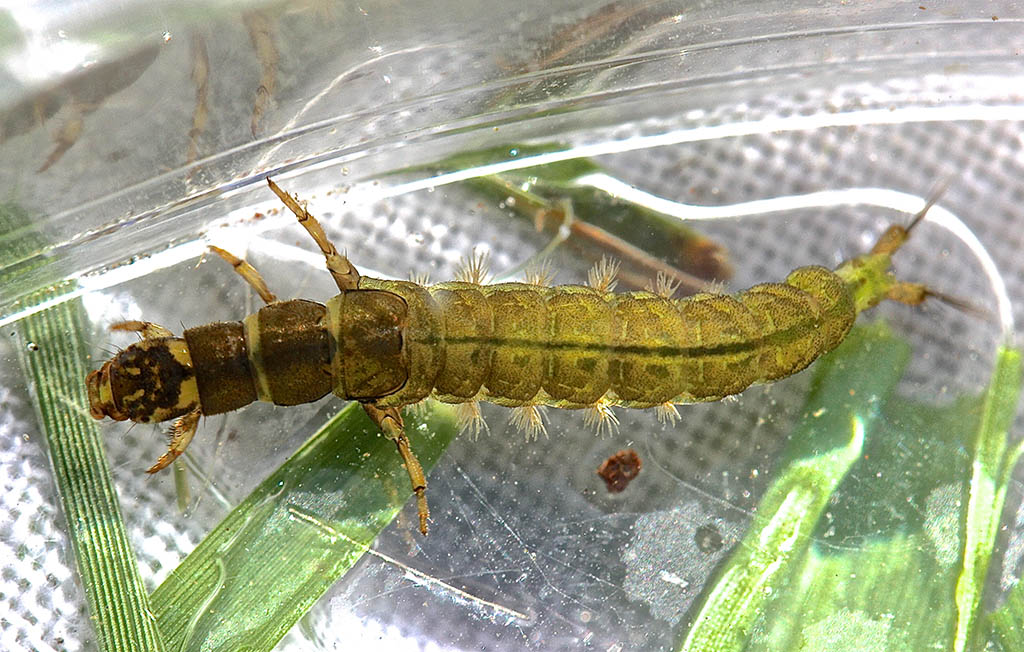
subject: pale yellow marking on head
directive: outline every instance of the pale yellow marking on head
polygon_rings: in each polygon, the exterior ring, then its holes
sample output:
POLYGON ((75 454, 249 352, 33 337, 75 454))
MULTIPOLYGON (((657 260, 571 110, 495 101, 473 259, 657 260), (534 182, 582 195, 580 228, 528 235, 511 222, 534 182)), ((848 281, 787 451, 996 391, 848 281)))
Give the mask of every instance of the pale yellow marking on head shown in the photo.
MULTIPOLYGON (((126 364, 119 368, 119 373, 130 375, 133 383, 142 384, 129 393, 120 395, 120 412, 136 421, 151 423, 164 421, 180 414, 184 410, 191 411, 199 406, 198 388, 194 374, 184 374, 179 378, 175 378, 176 387, 167 387, 159 369, 151 369, 143 366, 126 364), (169 406, 158 406, 158 401, 168 397, 168 390, 177 392, 176 404, 169 406)), ((146 350, 155 349, 164 350, 172 356, 174 363, 191 372, 193 368, 191 357, 185 341, 177 338, 163 338, 161 339, 146 339, 133 346, 146 350)), ((104 405, 112 406, 112 390, 109 379, 100 388, 100 400, 107 401, 104 405)))
POLYGON ((166 343, 168 350, 178 363, 189 369, 192 369, 192 363, 191 356, 184 339, 172 339, 166 343))
POLYGON ((542 432, 547 438, 547 431, 544 422, 544 408, 536 405, 528 405, 512 408, 511 422, 519 431, 524 433, 527 441, 536 440, 542 432))
MULTIPOLYGON (((185 408, 193 409, 200 405, 197 382, 194 374, 180 382, 177 403, 169 409, 158 408, 154 411, 151 421, 158 422, 168 419, 173 414, 185 408)), ((168 351, 179 364, 188 369, 193 369, 191 356, 186 343, 183 339, 171 339, 164 343, 168 351)), ((164 389, 161 384, 160 389, 164 389)))
POLYGON ((114 407, 113 396, 109 374, 105 373, 100 377, 99 392, 99 399, 98 404, 101 406, 106 406, 106 409, 117 411, 114 407))
POLYGON ((619 270, 620 265, 619 261, 610 258, 606 256, 602 256, 601 260, 596 263, 588 272, 588 284, 593 288, 599 292, 612 292, 617 285, 616 276, 619 270))

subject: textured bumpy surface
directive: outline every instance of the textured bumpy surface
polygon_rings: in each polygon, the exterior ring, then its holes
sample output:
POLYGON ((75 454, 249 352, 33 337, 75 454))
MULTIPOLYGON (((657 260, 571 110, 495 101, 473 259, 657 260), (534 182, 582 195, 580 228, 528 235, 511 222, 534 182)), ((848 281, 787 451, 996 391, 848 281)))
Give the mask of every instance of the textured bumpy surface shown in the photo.
MULTIPOLYGON (((279 301, 264 307, 241 322, 221 322, 186 330, 184 338, 191 353, 187 382, 196 384, 203 414, 220 414, 259 399, 284 406, 316 401, 331 391, 345 399, 373 400, 385 407, 410 405, 430 396, 451 404, 481 400, 509 407, 538 405, 580 409, 603 403, 635 408, 714 400, 743 391, 752 384, 791 376, 840 343, 856 318, 853 297, 843 280, 825 268, 814 266, 796 269, 783 283, 762 283, 736 295, 706 294, 674 299, 650 292, 611 293, 580 284, 552 287, 521 283, 485 285, 457 281, 426 287, 409 282, 362 278, 360 289, 343 292, 324 305, 308 300, 279 301)), ((142 341, 118 354, 110 365, 114 405, 153 404, 156 414, 133 407, 129 416, 146 422, 175 418, 195 406, 177 408, 181 368, 169 347, 183 348, 181 337, 142 341), (157 404, 157 399, 170 391, 171 397, 157 404)))
POLYGON ((382 375, 396 386, 404 374, 405 386, 383 397, 381 404, 399 406, 417 402, 431 394, 448 403, 482 400, 505 406, 545 405, 563 408, 587 408, 598 402, 641 408, 664 404, 712 400, 740 392, 752 384, 792 375, 843 340, 856 317, 852 296, 841 279, 822 267, 804 267, 793 272, 784 283, 765 283, 735 295, 703 294, 676 300, 648 292, 611 293, 584 286, 546 287, 522 283, 483 285, 456 281, 426 288, 407 282, 362 279, 361 287, 387 291, 402 297, 408 305, 408 315, 388 312, 345 314, 342 307, 353 300, 345 296, 331 301, 332 326, 340 333, 386 331, 390 324, 405 320, 402 355, 389 358, 390 366, 366 354, 377 346, 374 340, 351 340, 337 348, 342 361, 360 355, 377 373, 369 374, 355 368, 361 381, 348 377, 336 381, 335 393, 345 397, 374 395, 367 382, 379 388, 382 375), (353 320, 380 320, 354 327, 353 320))

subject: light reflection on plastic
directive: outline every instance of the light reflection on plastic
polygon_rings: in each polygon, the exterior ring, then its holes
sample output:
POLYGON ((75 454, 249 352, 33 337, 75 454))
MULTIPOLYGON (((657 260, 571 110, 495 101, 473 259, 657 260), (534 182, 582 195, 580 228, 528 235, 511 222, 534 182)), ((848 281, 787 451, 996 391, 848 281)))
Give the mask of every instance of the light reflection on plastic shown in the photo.
MULTIPOLYGON (((665 199, 638 189, 606 174, 591 174, 577 179, 578 184, 594 187, 624 200, 685 220, 709 220, 792 211, 802 209, 860 205, 872 206, 894 210, 913 215, 924 206, 926 198, 890 189, 873 187, 828 190, 800 195, 792 195, 719 206, 697 206, 665 199)), ((994 261, 977 237, 960 218, 937 203, 927 213, 925 220, 946 229, 968 247, 981 266, 995 295, 1000 326, 1004 333, 1012 335, 1014 328, 1012 308, 1005 284, 994 261)))
POLYGON ((771 118, 709 126, 688 127, 657 134, 577 146, 561 151, 549 152, 442 174, 437 176, 388 187, 377 186, 359 189, 376 200, 427 189, 480 177, 585 157, 594 157, 691 142, 699 142, 753 135, 812 130, 840 127, 888 125, 929 122, 943 122, 1024 121, 1024 105, 986 105, 969 104, 960 105, 889 108, 771 118))

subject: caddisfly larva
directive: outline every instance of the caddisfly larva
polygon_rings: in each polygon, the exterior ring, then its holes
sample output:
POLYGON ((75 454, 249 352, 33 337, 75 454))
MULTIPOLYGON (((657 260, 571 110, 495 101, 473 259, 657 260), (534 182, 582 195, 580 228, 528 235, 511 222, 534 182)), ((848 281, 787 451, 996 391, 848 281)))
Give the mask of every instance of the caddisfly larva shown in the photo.
POLYGON ((914 305, 935 294, 921 284, 898 281, 889 271, 891 259, 934 201, 929 201, 908 227, 890 225, 869 253, 851 259, 832 271, 820 266, 799 267, 780 283, 764 283, 734 295, 705 293, 673 300, 671 283, 662 282, 652 291, 614 293, 613 266, 596 271, 589 285, 548 286, 537 283, 484 284, 479 271, 462 280, 431 285, 364 277, 330 242, 315 217, 268 178, 268 184, 315 240, 341 293, 323 304, 301 299, 277 301, 258 272, 246 262, 214 247, 268 304, 240 322, 219 322, 184 330, 182 338, 153 323, 137 321, 114 323, 112 329, 138 332, 142 339, 114 356, 86 379, 93 417, 149 423, 174 419, 168 451, 148 470, 153 473, 167 466, 189 446, 201 416, 233 411, 258 399, 288 406, 314 401, 329 393, 358 402, 398 449, 417 495, 420 531, 427 533, 426 479, 406 437, 400 409, 430 397, 446 403, 463 404, 470 419, 479 419, 478 400, 517 409, 512 420, 534 434, 543 428, 539 408, 588 409, 590 420, 611 427, 612 406, 659 409, 666 418, 676 417, 675 404, 717 400, 741 392, 752 384, 776 380, 798 372, 843 341, 859 313, 886 299, 914 305))

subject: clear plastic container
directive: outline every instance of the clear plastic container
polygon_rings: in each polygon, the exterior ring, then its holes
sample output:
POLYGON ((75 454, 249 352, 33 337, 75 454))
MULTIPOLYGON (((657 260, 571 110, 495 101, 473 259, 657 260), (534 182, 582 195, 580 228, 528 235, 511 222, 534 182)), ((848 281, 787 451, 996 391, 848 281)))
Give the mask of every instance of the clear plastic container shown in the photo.
MULTIPOLYGON (((905 581, 930 592, 901 611, 843 609, 802 621, 793 594, 808 574, 766 580, 763 607, 733 629, 748 649, 767 649, 781 640, 823 646, 837 627, 868 650, 917 640, 923 626, 955 629, 954 580, 969 480, 927 479, 945 464, 958 469, 972 458, 970 437, 920 435, 921 413, 965 406, 988 385, 997 351, 1024 310, 1024 265, 1020 257, 1024 157, 1020 9, 1016 4, 768 3, 526 3, 260 3, 204 6, 173 3, 12 5, 0 11, 0 166, 8 228, 0 236, 0 322, 4 329, 1 549, 6 619, 0 631, 4 649, 93 649, 99 646, 79 580, 30 385, 17 362, 32 345, 19 330, 20 319, 65 300, 82 301, 95 368, 125 339, 106 330, 119 319, 146 319, 173 329, 240 318, 258 308, 258 298, 217 258, 196 265, 210 243, 247 257, 279 296, 325 300, 336 291, 319 254, 265 185, 267 175, 302 199, 365 275, 446 280, 472 251, 489 251, 493 271, 509 270, 549 245, 550 237, 462 182, 474 176, 524 167, 516 146, 550 145, 545 162, 591 157, 616 181, 670 212, 704 219, 695 226, 728 249, 735 272, 729 291, 780 279, 801 264, 836 264, 867 249, 887 224, 906 221, 943 180, 949 187, 896 260, 897 273, 981 309, 963 312, 936 300, 920 308, 883 304, 861 320, 883 320, 913 348, 891 404, 907 403, 879 416, 891 438, 860 450, 887 462, 850 467, 814 529, 799 534, 819 568, 849 552, 882 558, 901 542, 931 551, 905 581), (508 149, 496 167, 437 174, 437 163, 458 153, 508 149), (37 292, 57 288, 42 305, 37 292)), ((681 407, 677 425, 662 425, 652 411, 618 410, 618 433, 598 438, 577 412, 549 410, 546 437, 526 442, 501 407, 484 407, 489 433, 454 440, 430 475, 431 533, 418 535, 412 502, 285 638, 277 649, 694 649, 694 627, 767 516, 764 501, 795 461, 828 451, 794 448, 814 369, 723 402, 681 407), (594 470, 625 447, 637 450, 644 468, 625 492, 610 495, 594 470)), ((260 404, 204 421, 189 451, 191 499, 183 515, 173 474, 142 474, 167 444, 156 427, 104 423, 105 441, 124 519, 146 587, 152 591, 222 518, 341 406, 335 398, 289 409, 260 404)), ((1020 576, 1024 515, 1007 507, 980 609, 992 612, 1011 594, 1020 576)), ((560 283, 583 282, 588 265, 564 245, 551 257, 560 283)), ((233 649, 195 638, 181 649, 233 649)), ((837 593, 867 591, 852 578, 837 593)))

